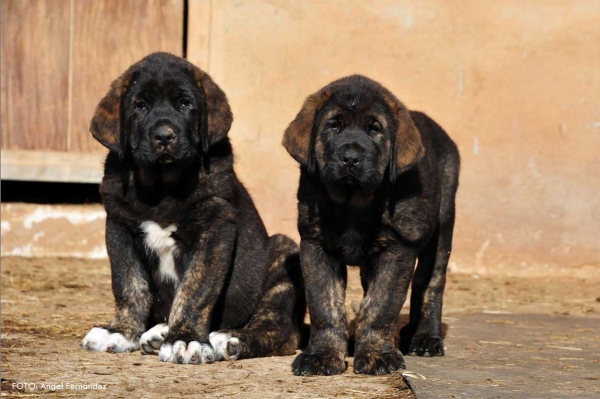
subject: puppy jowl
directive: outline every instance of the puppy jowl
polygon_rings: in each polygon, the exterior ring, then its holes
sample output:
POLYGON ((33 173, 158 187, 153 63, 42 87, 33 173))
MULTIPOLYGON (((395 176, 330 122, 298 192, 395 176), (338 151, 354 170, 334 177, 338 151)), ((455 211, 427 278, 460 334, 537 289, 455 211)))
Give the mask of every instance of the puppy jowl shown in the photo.
POLYGON ((446 270, 451 250, 460 159, 456 146, 443 129, 425 114, 409 110, 387 89, 366 77, 355 75, 335 81, 307 98, 301 110, 285 131, 283 144, 292 157, 301 164, 301 173, 298 200, 301 268, 307 289, 307 299, 311 322, 311 334, 308 346, 294 361, 292 368, 295 375, 327 375, 343 373, 350 332, 344 305, 347 265, 360 267, 364 296, 355 323, 354 373, 387 374, 406 366, 401 353, 422 356, 439 356, 444 354, 441 327, 442 303, 446 270), (411 280, 410 321, 400 332, 399 317, 411 280))
POLYGON ((300 326, 305 310, 297 244, 285 236, 269 236, 248 193, 234 173, 232 148, 227 137, 233 118, 225 95, 207 74, 184 59, 165 53, 155 53, 134 64, 112 83, 111 89, 100 102, 91 123, 91 132, 95 138, 109 149, 101 189, 104 205, 107 212, 106 243, 111 265, 113 291, 116 307, 115 316, 107 328, 93 327, 82 342, 83 349, 104 352, 119 352, 141 350, 143 354, 157 355, 160 361, 195 364, 293 353, 299 342, 300 326))

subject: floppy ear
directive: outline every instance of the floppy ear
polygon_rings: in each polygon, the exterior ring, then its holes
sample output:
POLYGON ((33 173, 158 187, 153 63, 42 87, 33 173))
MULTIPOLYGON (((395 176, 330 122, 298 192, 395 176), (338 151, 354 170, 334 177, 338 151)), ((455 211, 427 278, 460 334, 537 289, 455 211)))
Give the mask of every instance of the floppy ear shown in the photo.
POLYGON ((420 132, 416 127, 406 107, 398 100, 394 97, 393 99, 388 98, 388 103, 392 112, 395 116, 397 126, 395 134, 392 137, 392 155, 390 160, 389 173, 392 184, 397 176, 408 170, 421 160, 425 153, 420 132))
POLYGON ((226 137, 230 129, 233 120, 233 116, 225 94, 211 78, 208 74, 196 67, 192 66, 195 81, 203 97, 202 112, 202 119, 199 127, 199 131, 202 153, 207 155, 210 146, 226 137))
POLYGON ((313 153, 314 148, 315 122, 316 115, 329 99, 332 95, 330 90, 323 89, 318 92, 309 96, 305 101, 302 108, 295 118, 289 125, 285 131, 283 141, 283 145, 291 156, 304 167, 308 167, 309 172, 313 173, 316 168, 316 160, 313 153))
POLYGON ((126 91, 132 77, 131 72, 126 72, 124 75, 112 82, 110 90, 100 102, 97 107, 91 122, 90 130, 94 138, 111 151, 118 153, 121 158, 124 156, 124 152, 125 141, 121 118, 121 100, 123 95, 126 91))

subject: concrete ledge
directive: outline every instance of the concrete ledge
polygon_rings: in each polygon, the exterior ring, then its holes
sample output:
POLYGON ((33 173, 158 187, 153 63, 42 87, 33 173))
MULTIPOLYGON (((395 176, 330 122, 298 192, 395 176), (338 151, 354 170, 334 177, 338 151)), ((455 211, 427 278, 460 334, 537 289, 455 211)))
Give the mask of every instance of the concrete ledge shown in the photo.
MULTIPOLYGON (((105 221, 106 215, 102 205, 48 205, 17 203, 6 203, 1 205, 1 235, 2 241, 1 256, 52 257, 107 258, 105 246, 105 221)), ((475 277, 484 276, 538 277, 543 278, 552 277, 591 278, 599 274, 600 262, 582 263, 576 258, 560 258, 552 262, 538 260, 544 254, 537 252, 516 252, 506 251, 501 248, 491 248, 484 253, 458 242, 452 254, 449 266, 449 273, 471 274, 475 277)), ((271 235, 283 231, 270 231, 271 235)), ((291 235, 290 230, 284 232, 291 235)))
POLYGON ((103 164, 106 154, 94 153, 87 154, 79 153, 36 151, 12 150, 1 150, 2 161, 1 176, 2 180, 14 180, 81 183, 100 183, 103 175, 103 164))
POLYGON ((106 213, 101 205, 45 205, 10 203, 1 205, 1 256, 50 257, 55 257, 59 256, 96 259, 107 258, 105 246, 105 227, 106 213))

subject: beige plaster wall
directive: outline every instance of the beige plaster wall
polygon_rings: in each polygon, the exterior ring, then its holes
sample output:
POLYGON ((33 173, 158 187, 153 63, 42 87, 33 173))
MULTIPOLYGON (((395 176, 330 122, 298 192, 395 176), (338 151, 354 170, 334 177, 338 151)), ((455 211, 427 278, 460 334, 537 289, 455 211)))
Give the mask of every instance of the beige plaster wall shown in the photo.
MULTIPOLYGON (((209 72, 228 94, 236 118, 230 135, 236 152, 236 170, 252 194, 270 232, 284 232, 297 239, 295 199, 299 169, 280 144, 285 127, 297 113, 305 97, 336 78, 359 72, 383 83, 411 108, 425 111, 438 121, 457 142, 463 157, 452 270, 478 273, 545 274, 579 273, 583 276, 600 271, 600 2, 596 0, 517 1, 509 0, 419 1, 397 0, 360 1, 314 0, 189 0, 188 58, 209 72)), ((103 213, 95 208, 2 205, 2 255, 103 257, 103 213)), ((106 85, 114 76, 99 77, 106 85)))
POLYGON ((453 266, 457 270, 484 270, 502 268, 538 268, 541 272, 559 265, 600 267, 600 23, 600 2, 593 0, 563 1, 441 1, 382 0, 378 1, 190 0, 188 58, 210 72, 228 95, 236 118, 230 135, 236 152, 238 174, 250 190, 271 233, 284 232, 298 239, 295 224, 298 168, 280 144, 283 131, 299 109, 304 98, 332 80, 352 73, 361 73, 383 83, 411 108, 425 111, 438 121, 458 143, 463 158, 453 266))

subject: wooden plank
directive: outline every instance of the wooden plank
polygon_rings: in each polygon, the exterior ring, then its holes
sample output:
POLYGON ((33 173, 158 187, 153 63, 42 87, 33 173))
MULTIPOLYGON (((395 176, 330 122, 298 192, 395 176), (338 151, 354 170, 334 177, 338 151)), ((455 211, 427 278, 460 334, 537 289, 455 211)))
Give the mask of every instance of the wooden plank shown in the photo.
POLYGON ((67 117, 69 50, 69 1, 61 0, 2 0, 1 5, 1 81, 2 149, 67 150, 67 117))
POLYGON ((212 20, 211 16, 212 8, 210 0, 188 0, 188 20, 187 43, 187 59, 202 69, 210 73, 210 60, 211 32, 212 20))
POLYGON ((104 154, 87 154, 63 152, 43 151, 1 150, 1 180, 14 180, 60 182, 85 183, 100 183, 103 173, 104 154))
POLYGON ((183 48, 183 0, 149 0, 144 2, 137 0, 74 1, 73 73, 70 151, 85 152, 103 151, 103 147, 95 141, 89 133, 89 124, 96 106, 108 90, 110 83, 126 70, 134 62, 155 51, 166 51, 181 56, 183 48))

